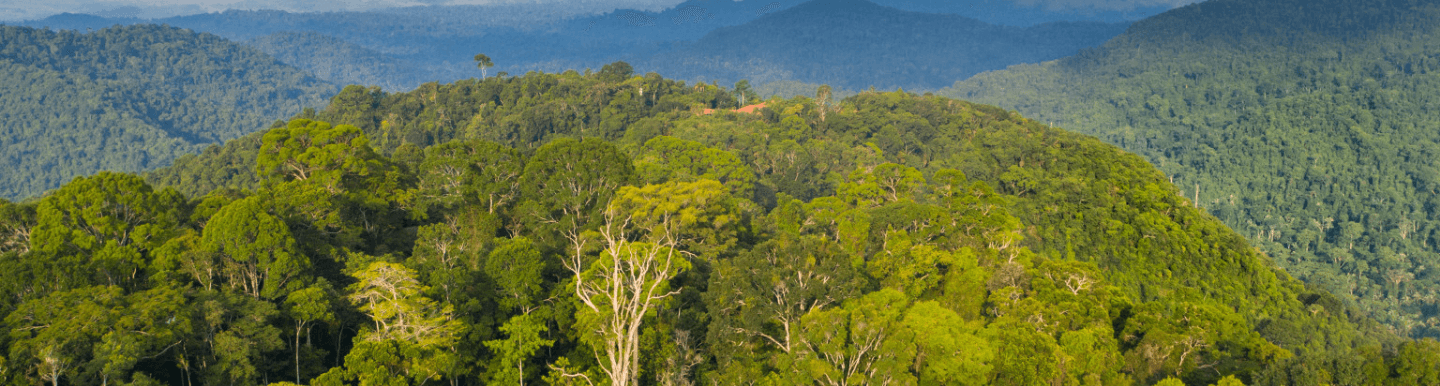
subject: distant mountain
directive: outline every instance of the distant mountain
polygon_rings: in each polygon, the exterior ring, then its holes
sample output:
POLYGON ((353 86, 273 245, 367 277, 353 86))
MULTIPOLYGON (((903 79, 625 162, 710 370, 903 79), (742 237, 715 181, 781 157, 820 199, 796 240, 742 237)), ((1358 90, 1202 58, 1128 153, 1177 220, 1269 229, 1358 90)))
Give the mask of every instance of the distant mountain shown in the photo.
POLYGON ((396 35, 411 36, 475 36, 499 27, 525 30, 542 29, 573 18, 601 14, 605 8, 588 2, 576 2, 573 6, 559 7, 536 4, 479 5, 415 7, 383 9, 361 12, 291 12, 276 10, 236 10, 152 19, 128 17, 104 17, 86 14, 64 13, 37 20, 9 24, 60 29, 98 29, 118 24, 155 23, 193 29, 211 33, 235 40, 246 40, 278 32, 293 31, 321 32, 350 40, 365 40, 372 36, 388 38, 396 35))
POLYGON ((1036 119, 1095 136, 1143 155, 1172 178, 1185 195, 1238 231, 1294 275, 1331 292, 1403 332, 1418 336, 1440 336, 1440 167, 1440 60, 1434 36, 1440 36, 1440 0, 1214 0, 1180 8, 1138 23, 1103 47, 1061 60, 986 73, 956 84, 942 94, 1017 110, 1036 119))
MULTIPOLYGON (((955 4, 909 0, 878 0, 926 12, 907 11, 856 1, 749 0, 690 0, 661 11, 623 9, 601 12, 589 2, 579 2, 570 10, 532 5, 415 7, 364 12, 296 13, 277 11, 234 11, 167 18, 148 21, 213 33, 250 44, 287 62, 335 82, 379 85, 392 90, 410 90, 427 81, 448 82, 480 75, 471 58, 482 52, 496 61, 491 73, 596 69, 618 60, 631 61, 640 72, 654 71, 679 79, 732 82, 745 77, 758 85, 775 82, 829 83, 839 87, 937 89, 981 71, 1058 58, 1101 43, 1123 31, 1125 24, 1081 22, 1048 23, 1029 27, 1004 27, 953 14, 927 13, 999 8, 983 0, 955 4)), ((147 21, 64 14, 25 24, 78 30, 147 21)))
POLYGON ((199 151, 204 145, 225 141, 264 128, 276 119, 292 115, 307 106, 322 106, 335 87, 255 50, 214 36, 170 27, 143 25, 105 29, 91 33, 0 26, 0 198, 22 198, 34 196, 79 176, 103 170, 138 171, 164 166, 180 154, 199 151))
POLYGON ((279 32, 249 40, 246 44, 270 55, 283 62, 309 72, 319 78, 335 84, 378 86, 388 90, 407 90, 427 80, 425 70, 416 65, 334 37, 315 32, 279 32))
POLYGON ((1167 4, 1125 7, 1123 2, 1103 2, 1093 5, 1087 5, 1082 2, 1063 1, 1048 3, 1040 1, 990 0, 872 0, 878 4, 908 11, 962 15, 993 24, 1012 26, 1029 26, 1053 22, 1072 21, 1084 21, 1110 23, 1129 22, 1143 19, 1166 11, 1175 7, 1167 4), (1060 2, 1062 6, 1046 5, 1060 2))
POLYGON ((1124 31, 1126 24, 1082 23, 1050 23, 1026 28, 991 25, 968 17, 903 11, 862 0, 815 0, 738 26, 719 28, 692 44, 670 52, 661 53, 637 67, 684 79, 713 79, 728 83, 745 78, 757 83, 789 80, 825 84, 849 89, 878 88, 937 89, 980 72, 1059 58, 1099 44, 1124 31))

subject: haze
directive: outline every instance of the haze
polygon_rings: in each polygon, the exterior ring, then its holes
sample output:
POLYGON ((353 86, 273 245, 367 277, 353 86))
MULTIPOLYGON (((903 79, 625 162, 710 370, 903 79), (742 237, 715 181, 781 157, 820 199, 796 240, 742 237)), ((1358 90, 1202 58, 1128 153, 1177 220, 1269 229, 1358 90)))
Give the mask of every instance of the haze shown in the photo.
MULTIPOLYGON (((0 21, 34 20, 62 13, 82 13, 113 17, 157 18, 224 11, 232 9, 247 10, 271 9, 298 12, 366 11, 389 8, 440 5, 556 5, 587 12, 599 13, 620 9, 634 9, 656 11, 679 4, 681 0, 298 0, 167 0, 163 1, 129 0, 20 0, 0 6, 0 21)), ((1168 9, 1195 2, 1194 0, 963 0, 959 1, 913 0, 881 1, 902 8, 932 12, 961 13, 967 8, 993 9, 996 3, 1010 2, 1020 6, 1019 10, 1072 13, 1081 20, 1096 13, 1113 12, 1135 12, 1126 16, 1137 19, 1168 9)))

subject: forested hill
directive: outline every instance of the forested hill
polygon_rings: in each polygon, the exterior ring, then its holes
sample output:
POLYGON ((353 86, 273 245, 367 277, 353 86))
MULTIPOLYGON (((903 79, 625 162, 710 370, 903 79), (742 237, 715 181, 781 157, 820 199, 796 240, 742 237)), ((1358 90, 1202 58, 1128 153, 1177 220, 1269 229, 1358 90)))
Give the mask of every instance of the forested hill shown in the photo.
POLYGON ((1440 44, 1440 0, 1339 1, 1259 0, 1215 0, 1180 8, 1135 24, 1129 31, 1097 49, 1057 61, 987 73, 959 83, 942 94, 1015 109, 1038 120, 1090 134, 1140 154, 1174 178, 1181 191, 1274 258, 1286 271, 1355 305, 1400 331, 1417 336, 1440 336, 1440 168, 1440 98, 1440 44))
POLYGON ((199 151, 204 145, 228 140, 263 128, 275 120, 295 114, 305 106, 321 106, 336 88, 255 50, 206 34, 153 25, 110 28, 89 33, 0 26, 0 143, 0 197, 14 199, 35 196, 77 177, 103 170, 138 172, 166 165, 177 155, 199 151))
MULTIPOLYGON (((25 25, 77 29, 146 22, 189 28, 243 41, 336 84, 383 85, 386 89, 407 90, 429 81, 450 82, 482 75, 471 58, 482 52, 495 61, 489 73, 597 69, 610 62, 626 60, 645 72, 654 71, 672 78, 732 84, 743 78, 758 86, 774 82, 828 84, 843 89, 939 89, 978 72, 1059 58, 1100 44, 1124 31, 1126 23, 1060 22, 1023 27, 1001 26, 958 15, 907 11, 858 0, 785 0, 769 1, 689 0, 662 11, 616 10, 602 13, 593 9, 602 3, 582 2, 558 11, 533 4, 427 7, 360 12, 294 13, 275 11, 233 11, 150 20, 124 19, 67 14, 29 22, 25 25)), ((924 6, 925 1, 881 0, 908 8, 950 12, 1021 7, 1004 0, 972 0, 973 7, 946 5, 924 6)))
POLYGON ((318 78, 328 80, 336 84, 376 85, 386 89, 408 89, 431 80, 426 78, 430 73, 415 64, 327 35, 312 31, 296 32, 286 31, 258 37, 245 42, 249 46, 266 53, 287 64, 306 70, 318 78))
POLYGON ((861 0, 815 0, 736 26, 716 29, 694 43, 670 52, 663 52, 637 66, 682 79, 713 79, 730 84, 744 78, 756 84, 787 80, 829 85, 859 91, 873 86, 880 89, 939 89, 980 72, 1000 69, 1019 63, 1035 63, 1060 58, 1102 43, 1126 30, 1126 23, 1060 22, 1021 28, 993 25, 962 16, 902 11, 861 0))
MULTIPOLYGON (((1323 291, 1303 286, 1213 217, 1198 210, 1152 165, 1115 147, 992 107, 933 96, 867 92, 848 98, 772 99, 754 114, 728 112, 738 106, 737 91, 634 74, 620 62, 592 74, 533 74, 427 85, 403 94, 349 86, 327 108, 156 172, 147 184, 132 176, 103 175, 73 184, 40 202, 40 209, 128 189, 148 192, 156 219, 132 222, 178 229, 131 253, 135 277, 111 288, 107 277, 61 274, 41 282, 23 276, 89 264, 99 268, 107 260, 47 258, 90 253, 79 247, 55 252, 42 232, 58 215, 29 215, 29 206, 9 206, 10 221, 35 228, 15 259, 14 283, 58 283, 15 286, 14 322, 33 330, 12 333, 11 363, 31 367, 57 332, 37 313, 104 289, 116 299, 139 299, 161 290, 199 332, 144 339, 157 349, 185 335, 184 353, 121 364, 178 385, 177 361, 248 364, 239 371, 193 368, 196 379, 291 380, 320 385, 365 382, 566 383, 581 376, 611 384, 822 384, 842 376, 849 384, 1170 385, 1434 384, 1440 381, 1440 343, 1400 338, 1323 291), (262 281, 215 273, 233 269, 268 272, 262 281), (210 317, 219 303, 243 311, 246 318, 210 317), (238 353, 217 350, 221 342, 252 348, 238 353), (376 295, 390 283, 402 283, 393 295, 376 295), (287 260, 245 260, 254 253, 287 260), (417 324, 392 328, 401 316, 417 324)), ((67 358, 99 368, 112 360, 84 351, 67 358)), ((136 303, 116 315, 145 314, 157 302, 136 303)), ((66 377, 99 376, 77 368, 66 377)))

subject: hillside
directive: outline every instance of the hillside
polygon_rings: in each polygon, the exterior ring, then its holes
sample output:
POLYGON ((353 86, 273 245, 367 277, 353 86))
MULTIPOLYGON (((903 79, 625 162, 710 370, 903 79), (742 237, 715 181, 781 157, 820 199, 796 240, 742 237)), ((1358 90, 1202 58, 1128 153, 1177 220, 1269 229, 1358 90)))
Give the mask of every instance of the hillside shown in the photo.
POLYGON ((1440 336, 1440 224, 1436 192, 1440 185, 1440 138, 1436 121, 1440 48, 1433 43, 1439 31, 1440 1, 1373 1, 1215 0, 1178 9, 1134 24, 1129 31, 1100 47, 1065 59, 982 74, 957 84, 941 94, 1017 110, 1038 120, 1092 135, 1144 156, 1172 178, 1183 194, 1242 234, 1294 276, 1330 292, 1402 332, 1415 336, 1440 336))
POLYGON ((873 86, 879 89, 939 89, 980 72, 1005 68, 1011 65, 1057 59, 1100 44, 1125 30, 1126 24, 1052 23, 1023 28, 999 26, 960 16, 901 11, 862 0, 815 0, 736 26, 716 29, 694 43, 660 55, 636 65, 676 78, 717 80, 729 84, 744 78, 756 84, 787 80, 830 85, 838 88, 860 90, 873 86))
POLYGON ((139 172, 168 164, 177 155, 200 150, 205 144, 218 143, 265 127, 276 119, 295 114, 303 107, 322 104, 334 87, 252 49, 216 37, 168 27, 148 26, 117 27, 86 34, 0 26, 0 116, 5 117, 0 128, 0 198, 27 198, 57 187, 73 178, 103 170, 139 172))
MULTIPOLYGON (((151 175, 151 182, 196 196, 197 211, 247 196, 280 197, 311 192, 332 180, 359 190, 300 207, 295 232, 335 231, 312 259, 347 261, 333 249, 365 251, 416 270, 431 299, 476 299, 439 303, 474 309, 463 321, 475 335, 454 344, 504 337, 493 329, 524 314, 525 307, 499 308, 485 304, 524 304, 549 295, 554 303, 530 303, 550 349, 516 358, 539 371, 515 373, 464 366, 444 373, 462 379, 561 379, 566 373, 605 378, 606 354, 595 347, 617 338, 580 329, 606 313, 592 313, 577 295, 574 266, 607 260, 604 233, 604 208, 684 212, 704 226, 675 228, 690 272, 667 279, 674 292, 644 323, 638 379, 730 384, 761 379, 773 384, 817 384, 846 365, 823 356, 877 339, 854 359, 873 370, 854 382, 894 379, 899 384, 1151 384, 1173 376, 1193 385, 1377 384, 1422 384, 1440 381, 1440 344, 1397 337, 1325 292, 1303 286, 1213 217, 1195 209, 1165 177, 1141 158, 1089 137, 1065 132, 996 108, 931 96, 867 92, 843 100, 773 99, 757 114, 729 113, 698 115, 704 108, 734 109, 733 91, 632 75, 617 63, 596 74, 544 74, 430 85, 402 94, 348 87, 327 109, 274 129, 257 142, 235 142, 151 175), (277 174, 275 155, 300 154, 291 133, 314 124, 309 119, 331 122, 349 138, 368 138, 364 149, 325 147, 327 153, 374 158, 302 180, 277 174), (495 271, 477 272, 463 266, 487 266, 522 237, 546 263, 530 298, 502 300, 517 283, 495 271), (247 157, 260 168, 255 174, 215 166, 244 164, 247 157), (464 285, 467 280, 496 281, 496 291, 464 285), (456 222, 490 224, 477 236, 456 222), (241 191, 198 189, 190 181, 241 191), (629 199, 661 199, 651 207, 629 199)), ((359 339, 355 350, 316 382, 359 375, 374 351, 359 352, 359 339)), ((501 353, 478 352, 457 358, 464 363, 488 363, 501 353)), ((655 240, 657 227, 634 240, 655 240)))
POLYGON ((296 67, 332 84, 377 86, 387 89, 409 89, 429 80, 423 77, 428 73, 414 64, 320 33, 307 31, 303 32, 278 32, 248 40, 245 44, 269 55, 284 63, 296 67))

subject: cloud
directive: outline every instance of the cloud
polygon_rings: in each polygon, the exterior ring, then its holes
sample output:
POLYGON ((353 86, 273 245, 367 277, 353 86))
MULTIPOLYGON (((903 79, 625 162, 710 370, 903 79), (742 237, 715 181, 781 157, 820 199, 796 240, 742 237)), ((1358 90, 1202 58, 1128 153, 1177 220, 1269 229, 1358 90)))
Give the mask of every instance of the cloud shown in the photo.
POLYGON ((1202 1, 1203 0, 1010 0, 1020 5, 1030 7, 1038 7, 1052 11, 1089 10, 1114 11, 1127 11, 1140 8, 1165 7, 1172 8, 1202 1))

